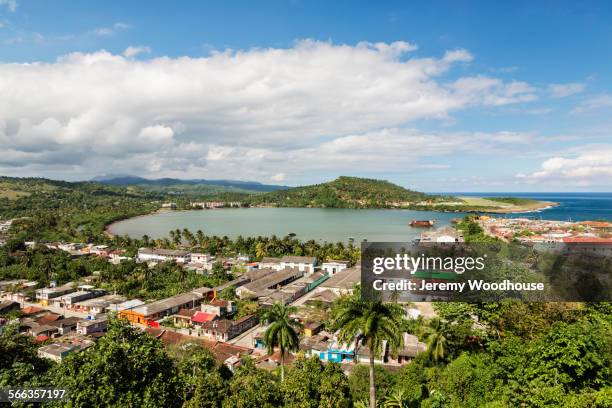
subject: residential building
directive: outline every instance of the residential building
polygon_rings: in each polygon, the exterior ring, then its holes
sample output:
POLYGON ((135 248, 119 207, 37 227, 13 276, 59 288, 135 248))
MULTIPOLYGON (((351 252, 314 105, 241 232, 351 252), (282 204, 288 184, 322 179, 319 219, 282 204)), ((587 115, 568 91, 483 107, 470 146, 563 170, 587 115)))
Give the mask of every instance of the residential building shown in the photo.
POLYGON ((207 313, 213 314, 218 317, 225 317, 234 314, 237 310, 237 306, 234 302, 226 300, 219 299, 215 299, 209 303, 203 303, 201 306, 201 311, 207 313))
POLYGON ((258 298, 269 294, 268 290, 276 288, 287 284, 297 279, 302 276, 304 272, 300 271, 296 268, 287 268, 266 276, 262 278, 246 284, 236 289, 236 293, 241 299, 250 298, 258 298))
POLYGON ((49 323, 50 326, 58 327, 58 333, 61 335, 65 335, 70 333, 76 330, 78 323, 85 319, 78 317, 65 317, 67 318, 60 319, 53 322, 49 323))
POLYGON ((258 320, 256 315, 249 315, 234 321, 225 319, 209 321, 202 324, 202 333, 207 337, 220 341, 226 342, 258 324, 258 320))
POLYGON ((83 320, 78 322, 76 330, 78 334, 85 335, 96 333, 105 332, 108 327, 108 321, 106 316, 102 316, 98 318, 93 320, 83 320))
POLYGON ((271 269, 278 270, 282 269, 281 264, 281 258, 269 257, 263 257, 259 263, 258 268, 261 269, 271 269))
POLYGON ((180 250, 163 249, 153 248, 139 248, 137 258, 139 262, 156 262, 173 261, 185 264, 190 262, 190 254, 188 251, 180 250))
POLYGON ((120 303, 118 304, 110 304, 110 305, 106 307, 106 311, 109 312, 115 312, 117 313, 123 310, 132 309, 141 306, 145 304, 146 303, 138 299, 131 299, 133 300, 128 300, 120 303))
POLYGON ((330 290, 337 295, 349 294, 352 293, 355 285, 361 282, 361 267, 352 267, 337 273, 321 284, 316 288, 316 292, 322 292, 326 290, 330 290))
POLYGON ((192 292, 181 294, 130 309, 121 310, 118 317, 127 319, 132 323, 148 325, 155 321, 175 314, 181 309, 192 309, 200 305, 202 298, 200 294, 192 292))
POLYGON ((36 298, 38 302, 45 306, 49 305, 51 300, 64 295, 75 291, 74 284, 72 281, 61 286, 55 287, 48 287, 36 290, 36 298))
POLYGON ((107 295, 103 296, 78 302, 79 303, 74 304, 73 309, 82 312, 88 313, 91 315, 103 314, 109 306, 117 305, 127 300, 125 297, 120 295, 107 295))
POLYGON ((40 358, 44 358, 49 359, 55 361, 59 363, 63 361, 69 354, 79 349, 77 346, 69 344, 53 343, 39 348, 37 353, 40 358))
POLYGON ((340 260, 328 260, 330 261, 323 262, 321 266, 322 271, 330 276, 335 274, 350 267, 351 263, 350 261, 340 260))
POLYGON ((280 265, 281 269, 288 268, 296 268, 300 271, 307 275, 314 273, 315 267, 317 260, 315 257, 301 256, 283 256, 280 261, 280 265))

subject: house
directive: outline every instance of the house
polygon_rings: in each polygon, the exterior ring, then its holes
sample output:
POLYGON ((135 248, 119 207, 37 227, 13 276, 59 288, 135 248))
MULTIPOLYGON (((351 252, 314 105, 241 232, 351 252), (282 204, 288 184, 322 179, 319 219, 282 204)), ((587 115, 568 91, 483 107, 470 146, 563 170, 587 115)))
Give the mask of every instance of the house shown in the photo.
POLYGON ((81 290, 61 296, 61 297, 53 299, 53 304, 61 307, 65 307, 71 310, 78 309, 76 305, 80 302, 90 299, 95 298, 102 296, 105 292, 101 290, 91 290, 88 286, 87 290, 81 290))
POLYGON ((181 309, 178 313, 172 316, 173 322, 176 327, 184 328, 188 328, 192 326, 192 318, 197 311, 198 313, 197 309, 181 309))
POLYGON ((29 323, 30 327, 29 332, 33 337, 37 337, 44 336, 50 339, 54 335, 58 333, 58 328, 54 326, 43 324, 33 323, 29 323))
POLYGON ((69 317, 61 319, 52 322, 48 324, 58 328, 58 332, 60 335, 64 335, 68 334, 73 331, 76 331, 77 326, 79 322, 83 321, 85 319, 78 317, 69 317))
POLYGON ((304 332, 304 336, 309 337, 311 337, 317 334, 322 330, 323 326, 324 325, 320 322, 311 322, 304 324, 303 330, 304 332))
POLYGON ((78 334, 87 335, 89 334, 105 332, 108 327, 108 321, 106 316, 103 316, 93 320, 82 320, 77 322, 77 326, 76 330, 78 334))
POLYGON ((177 207, 176 203, 172 202, 167 202, 169 203, 162 203, 161 207, 163 208, 170 209, 176 209, 177 207))
POLYGON ((265 296, 269 294, 267 290, 276 288, 287 284, 297 279, 302 276, 304 272, 300 271, 296 268, 287 268, 266 276, 262 278, 246 284, 236 289, 236 293, 241 299, 250 298, 257 298, 265 296))
POLYGON ((120 304, 126 300, 125 296, 117 295, 106 295, 103 296, 78 302, 73 307, 73 309, 82 312, 88 313, 91 315, 103 314, 109 306, 120 304))
POLYGON ((361 282, 361 267, 352 267, 337 273, 321 284, 316 289, 317 293, 329 290, 337 295, 350 294, 352 293, 355 285, 361 282))
POLYGON ((134 308, 121 310, 118 317, 128 319, 131 323, 148 325, 155 321, 175 314, 181 309, 192 309, 200 305, 202 298, 200 294, 192 292, 188 292, 140 306, 134 308))
POLYGON ((188 251, 180 250, 163 249, 153 248, 139 248, 137 258, 138 262, 155 262, 174 261, 178 263, 186 264, 190 262, 190 254, 188 251))
POLYGON ((318 302, 324 305, 329 306, 337 299, 338 299, 340 295, 333 291, 328 289, 326 289, 319 292, 315 292, 314 295, 309 298, 305 303, 309 305, 316 305, 318 302))
POLYGON ((419 242, 424 243, 452 243, 465 242, 462 232, 455 229, 449 226, 439 228, 433 231, 425 231, 421 234, 419 242))
POLYGON ((48 287, 36 290, 36 300, 44 306, 48 306, 51 302, 51 300, 75 291, 74 284, 72 281, 61 286, 55 287, 48 287))
POLYGON ((223 317, 234 314, 237 310, 237 306, 234 302, 220 299, 216 299, 207 304, 203 303, 201 306, 201 311, 207 313, 213 314, 218 317, 223 317))
POLYGON ((213 313, 209 313, 201 311, 196 311, 192 317, 191 318, 191 323, 194 325, 200 325, 200 326, 207 322, 211 322, 219 317, 213 313))
POLYGON ((37 353, 40 358, 50 359, 57 362, 61 362, 71 353, 79 349, 77 346, 66 344, 57 343, 53 343, 39 348, 37 353))
POLYGON ((120 303, 118 304, 110 304, 110 305, 106 307, 106 312, 115 312, 117 313, 123 310, 125 310, 132 309, 145 304, 146 303, 138 299, 131 299, 133 300, 128 300, 120 303))
POLYGON ((321 267, 322 271, 330 276, 334 275, 336 273, 346 269, 351 266, 351 262, 344 260, 329 260, 322 263, 321 267))
POLYGON ((402 365, 409 362, 413 359, 419 354, 425 352, 427 347, 425 343, 419 341, 417 336, 406 333, 404 333, 404 346, 397 351, 396 355, 388 355, 388 363, 393 364, 402 365))
POLYGON ((191 253, 191 262, 195 263, 206 264, 211 264, 211 267, 215 259, 215 257, 209 254, 205 253, 191 253))
POLYGON ((281 264, 281 258, 269 257, 263 257, 259 263, 258 268, 261 269, 271 269, 278 270, 282 269, 281 264))
POLYGON ((246 274, 249 278, 251 282, 255 281, 264 277, 272 274, 278 271, 278 269, 268 268, 257 268, 246 273, 246 274))
POLYGON ((0 301, 0 315, 8 313, 12 311, 19 310, 21 305, 17 302, 6 300, 4 301, 0 301))
POLYGON ((247 330, 257 325, 258 321, 256 315, 249 315, 234 321, 225 319, 206 322, 202 324, 202 333, 207 337, 220 341, 226 342, 241 334, 247 330))
POLYGON ((289 268, 296 268, 300 271, 307 275, 314 273, 316 263, 317 259, 315 257, 299 256, 283 256, 280 261, 280 269, 289 268))

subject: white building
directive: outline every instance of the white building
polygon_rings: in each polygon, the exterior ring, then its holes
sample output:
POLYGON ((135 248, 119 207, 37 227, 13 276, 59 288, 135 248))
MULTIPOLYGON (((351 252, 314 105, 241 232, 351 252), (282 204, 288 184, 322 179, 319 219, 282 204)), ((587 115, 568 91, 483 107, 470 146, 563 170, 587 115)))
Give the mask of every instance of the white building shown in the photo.
POLYGON ((317 261, 315 257, 295 256, 283 256, 280 261, 280 269, 291 268, 297 268, 300 272, 304 272, 305 276, 314 273, 316 262, 317 261))
POLYGON ((181 250, 160 249, 154 248, 139 248, 137 257, 139 262, 155 262, 174 261, 178 263, 189 263, 191 259, 189 252, 181 250))
POLYGON ((456 230, 451 227, 444 227, 438 229, 434 231, 426 231, 421 234, 420 241, 424 243, 428 242, 439 243, 453 243, 464 242, 464 238, 462 233, 456 230))
POLYGON ((331 276, 338 272, 339 272, 348 268, 351 266, 351 262, 342 260, 331 260, 326 262, 323 262, 321 267, 324 272, 331 276))

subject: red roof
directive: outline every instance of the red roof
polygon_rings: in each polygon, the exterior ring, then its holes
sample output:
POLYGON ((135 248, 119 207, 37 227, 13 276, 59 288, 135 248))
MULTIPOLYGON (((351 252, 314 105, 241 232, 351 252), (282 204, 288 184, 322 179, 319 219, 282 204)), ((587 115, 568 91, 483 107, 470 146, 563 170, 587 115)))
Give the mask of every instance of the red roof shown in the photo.
POLYGON ((57 320, 61 318, 61 316, 57 314, 51 313, 49 313, 37 320, 37 323, 41 324, 46 324, 57 321, 57 320))
POLYGON ((203 312, 200 311, 195 313, 192 317, 192 322, 197 323, 203 323, 212 321, 217 317, 215 314, 203 312))
POLYGON ((49 339, 49 336, 44 335, 40 335, 35 338, 35 340, 36 342, 41 343, 49 339))
POLYGON ((35 314, 43 311, 44 309, 33 306, 28 306, 24 308, 23 307, 22 312, 25 314, 35 314))
POLYGON ((584 221, 579 223, 579 224, 596 228, 610 228, 612 227, 612 223, 599 221, 584 221))

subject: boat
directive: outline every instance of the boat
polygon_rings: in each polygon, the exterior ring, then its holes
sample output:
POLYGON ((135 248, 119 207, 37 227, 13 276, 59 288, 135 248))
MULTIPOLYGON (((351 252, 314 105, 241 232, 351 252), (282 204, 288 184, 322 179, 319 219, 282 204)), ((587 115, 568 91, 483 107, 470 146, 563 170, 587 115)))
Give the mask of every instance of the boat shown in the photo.
POLYGON ((435 220, 413 220, 408 224, 412 227, 430 227, 434 226, 435 222, 435 220))

